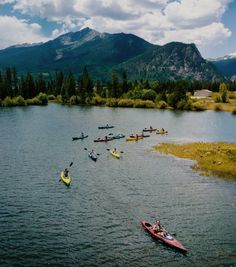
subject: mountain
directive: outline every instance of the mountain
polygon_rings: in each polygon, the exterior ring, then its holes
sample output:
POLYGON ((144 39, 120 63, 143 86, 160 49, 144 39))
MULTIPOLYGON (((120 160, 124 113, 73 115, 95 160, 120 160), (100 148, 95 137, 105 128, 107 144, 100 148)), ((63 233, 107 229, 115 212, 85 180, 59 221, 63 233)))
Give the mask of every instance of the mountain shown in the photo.
POLYGON ((145 53, 134 58, 126 62, 121 64, 119 67, 126 70, 129 77, 131 74, 136 80, 139 77, 150 80, 164 80, 169 79, 173 80, 184 79, 207 80, 213 80, 220 79, 221 75, 217 72, 213 65, 201 57, 200 53, 194 44, 186 44, 178 42, 172 42, 162 46, 156 47, 150 51, 145 52, 145 53))
POLYGON ((220 72, 227 78, 233 79, 231 78, 236 76, 236 53, 231 53, 233 54, 226 55, 226 56, 214 59, 210 59, 210 60, 212 63, 217 69, 220 72))
POLYGON ((184 79, 213 80, 221 77, 214 68, 212 64, 203 59, 194 44, 186 44, 174 42, 161 46, 152 44, 133 34, 118 33, 114 34, 100 33, 89 28, 86 28, 80 31, 67 33, 53 40, 43 43, 30 45, 14 46, 0 50, 0 68, 11 67, 16 67, 18 73, 24 73, 29 71, 33 73, 54 71, 58 69, 65 71, 71 70, 76 74, 81 73, 84 66, 88 67, 89 72, 93 79, 101 79, 105 80, 110 79, 112 69, 120 70, 124 69, 127 71, 129 79, 184 79))

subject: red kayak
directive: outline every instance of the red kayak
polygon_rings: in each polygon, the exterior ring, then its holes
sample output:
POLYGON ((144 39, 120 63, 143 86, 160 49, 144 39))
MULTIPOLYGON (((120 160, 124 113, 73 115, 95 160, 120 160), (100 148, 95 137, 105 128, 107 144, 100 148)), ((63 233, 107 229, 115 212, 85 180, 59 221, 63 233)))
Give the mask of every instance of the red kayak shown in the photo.
POLYGON ((152 132, 157 130, 157 128, 150 128, 148 129, 146 128, 141 131, 146 132, 152 132))
POLYGON ((114 139, 112 138, 98 138, 93 141, 95 142, 106 142, 111 141, 114 139))
POLYGON ((188 252, 187 251, 187 249, 177 240, 167 232, 165 236, 164 237, 164 233, 162 231, 160 232, 155 231, 157 230, 153 230, 153 224, 151 224, 145 221, 141 221, 142 226, 154 237, 156 238, 162 242, 166 245, 184 253, 188 252))

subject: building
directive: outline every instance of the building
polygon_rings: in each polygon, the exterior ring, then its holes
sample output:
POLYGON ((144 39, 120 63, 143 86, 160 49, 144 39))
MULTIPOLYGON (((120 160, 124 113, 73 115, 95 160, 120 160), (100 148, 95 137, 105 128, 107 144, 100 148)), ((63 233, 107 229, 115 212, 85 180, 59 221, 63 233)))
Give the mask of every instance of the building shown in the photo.
POLYGON ((197 90, 194 92, 194 96, 192 97, 197 98, 207 98, 212 97, 212 93, 213 93, 212 91, 205 89, 201 89, 203 90, 197 90))

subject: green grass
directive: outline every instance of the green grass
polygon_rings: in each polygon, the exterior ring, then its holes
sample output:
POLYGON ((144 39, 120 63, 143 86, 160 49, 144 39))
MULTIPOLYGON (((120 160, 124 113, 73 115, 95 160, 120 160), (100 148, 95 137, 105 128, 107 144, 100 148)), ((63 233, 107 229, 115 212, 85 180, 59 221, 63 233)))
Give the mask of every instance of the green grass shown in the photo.
POLYGON ((224 178, 234 179, 236 182, 236 144, 226 143, 200 143, 178 144, 163 143, 153 148, 164 154, 171 154, 177 157, 182 158, 187 158, 198 162, 191 167, 197 170, 203 172, 203 174, 208 176, 212 174, 224 178))

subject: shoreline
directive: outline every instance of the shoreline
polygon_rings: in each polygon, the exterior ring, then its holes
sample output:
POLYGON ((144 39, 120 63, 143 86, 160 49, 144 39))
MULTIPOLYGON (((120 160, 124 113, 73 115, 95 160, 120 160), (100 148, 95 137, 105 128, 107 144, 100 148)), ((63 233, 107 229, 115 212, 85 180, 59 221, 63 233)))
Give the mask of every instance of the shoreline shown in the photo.
POLYGON ((160 152, 161 154, 172 155, 179 158, 188 159, 196 161, 197 162, 190 167, 200 173, 200 175, 208 176, 215 175, 219 177, 236 181, 236 144, 230 143, 219 142, 215 143, 208 143, 199 142, 195 143, 180 144, 166 143, 162 143, 158 145, 153 147, 155 150, 160 152))

